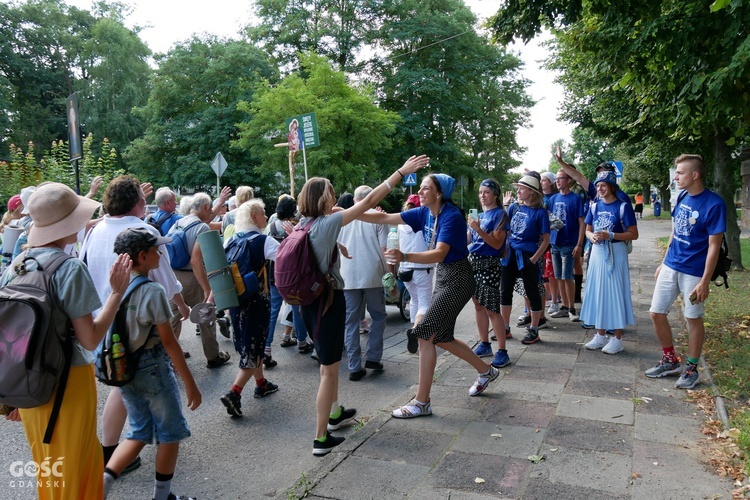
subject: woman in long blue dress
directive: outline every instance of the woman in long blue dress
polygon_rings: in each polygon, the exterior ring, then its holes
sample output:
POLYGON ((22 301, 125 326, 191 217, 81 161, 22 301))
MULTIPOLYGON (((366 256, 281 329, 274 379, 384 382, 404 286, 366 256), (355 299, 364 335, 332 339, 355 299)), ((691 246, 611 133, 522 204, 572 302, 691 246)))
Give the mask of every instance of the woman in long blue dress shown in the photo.
POLYGON ((581 312, 581 320, 586 324, 594 324, 597 334, 584 346, 588 349, 593 350, 601 349, 605 354, 615 354, 624 350, 622 340, 622 331, 626 326, 635 324, 631 299, 627 243, 638 238, 638 231, 632 206, 618 199, 616 195, 617 189, 615 172, 604 171, 599 173, 595 182, 598 196, 598 200, 591 208, 585 218, 587 239, 593 244, 589 261, 585 295, 581 312), (614 336, 607 338, 606 331, 614 331, 614 336))

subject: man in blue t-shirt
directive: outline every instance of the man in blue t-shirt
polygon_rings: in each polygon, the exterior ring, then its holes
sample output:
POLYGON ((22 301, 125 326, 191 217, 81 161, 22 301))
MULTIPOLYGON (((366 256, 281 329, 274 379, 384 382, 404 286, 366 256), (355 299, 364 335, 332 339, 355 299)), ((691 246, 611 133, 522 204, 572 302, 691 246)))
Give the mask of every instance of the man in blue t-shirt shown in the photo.
POLYGON ((582 251, 585 232, 585 226, 583 221, 584 211, 584 205, 582 199, 570 190, 572 178, 562 169, 556 173, 556 184, 559 192, 551 197, 548 210, 565 223, 564 227, 558 230, 553 230, 551 236, 552 258, 555 277, 558 281, 563 305, 558 311, 551 314, 551 318, 559 318, 568 317, 573 321, 578 321, 574 301, 575 297, 574 260, 582 251))
POLYGON ((692 389, 697 383, 699 378, 697 366, 701 353, 705 332, 702 317, 704 313, 703 303, 708 297, 711 277, 717 262, 723 236, 726 229, 726 204, 721 197, 705 188, 704 183, 706 168, 702 156, 683 154, 676 158, 674 162, 676 168, 675 179, 678 189, 683 190, 672 212, 673 229, 664 261, 656 270, 656 280, 650 311, 657 338, 663 350, 663 355, 659 364, 645 371, 646 377, 655 378, 680 374, 675 386, 684 389, 692 389), (672 332, 666 316, 671 305, 681 292, 684 300, 684 315, 689 326, 689 350, 686 368, 682 370, 673 346, 672 332))
MULTIPOLYGON (((572 165, 565 162, 562 158, 561 148, 558 145, 555 155, 556 160, 564 172, 580 185, 587 194, 590 200, 597 200, 596 186, 594 182, 590 182, 585 176, 572 165)), ((610 162, 604 162, 597 165, 595 171, 597 175, 602 171, 615 171, 614 165, 610 162)), ((631 201, 628 195, 618 186, 616 194, 617 198, 632 205, 631 201)))

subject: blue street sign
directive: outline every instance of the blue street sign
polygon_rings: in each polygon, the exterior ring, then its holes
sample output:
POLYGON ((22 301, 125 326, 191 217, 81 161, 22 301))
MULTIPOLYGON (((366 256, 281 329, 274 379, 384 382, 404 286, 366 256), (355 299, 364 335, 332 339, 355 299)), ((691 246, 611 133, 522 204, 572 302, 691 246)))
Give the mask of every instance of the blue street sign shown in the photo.
POLYGON ((615 162, 611 162, 615 165, 616 172, 616 176, 618 179, 622 178, 623 174, 623 163, 619 161, 613 161, 615 162))
POLYGON ((406 176, 405 177, 403 181, 405 186, 415 186, 417 183, 417 178, 416 173, 413 173, 406 176))

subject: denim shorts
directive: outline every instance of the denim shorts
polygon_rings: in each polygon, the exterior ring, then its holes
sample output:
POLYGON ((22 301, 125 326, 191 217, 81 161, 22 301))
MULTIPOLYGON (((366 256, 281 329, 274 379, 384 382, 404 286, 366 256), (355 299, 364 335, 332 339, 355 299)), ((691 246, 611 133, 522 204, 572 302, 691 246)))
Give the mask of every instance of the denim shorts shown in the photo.
POLYGON ((553 245, 551 251, 555 278, 565 280, 574 280, 574 265, 573 250, 576 246, 559 246, 553 245))
POLYGON ((158 443, 173 443, 181 441, 191 435, 187 422, 183 415, 179 388, 168 355, 160 343, 154 347, 144 351, 141 357, 136 375, 132 382, 120 388, 123 401, 127 411, 130 428, 126 438, 141 441, 147 444, 152 444, 155 435, 158 443))
POLYGON ((682 293, 684 302, 683 307, 683 313, 685 318, 690 319, 697 319, 703 317, 704 313, 703 303, 691 304, 688 298, 691 293, 701 280, 701 277, 694 276, 679 272, 672 269, 663 264, 655 284, 650 310, 651 313, 662 314, 667 314, 679 294, 682 293))

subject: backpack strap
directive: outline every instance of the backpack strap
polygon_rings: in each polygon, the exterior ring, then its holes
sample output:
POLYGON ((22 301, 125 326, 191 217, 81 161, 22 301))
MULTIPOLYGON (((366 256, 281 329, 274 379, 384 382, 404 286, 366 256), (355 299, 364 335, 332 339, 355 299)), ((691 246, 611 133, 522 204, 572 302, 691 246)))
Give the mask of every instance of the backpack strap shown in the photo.
POLYGON ((161 234, 164 235, 162 229, 163 225, 174 213, 164 212, 158 219, 154 219, 153 215, 149 216, 151 223, 156 226, 156 227, 161 234))
MULTIPOLYGON (((73 336, 66 334, 63 341, 63 351, 65 360, 63 370, 56 392, 52 409, 43 440, 44 444, 51 444, 52 435, 60 410, 66 387, 72 360, 73 348, 73 336)), ((55 252, 48 260, 44 266, 39 265, 38 261, 32 257, 26 257, 24 254, 24 260, 31 259, 35 260, 39 266, 38 270, 44 272, 47 276, 50 282, 54 274, 64 262, 73 257, 63 252, 55 252)), ((65 327, 67 331, 70 325, 69 320, 65 327)), ((57 302, 54 297, 52 297, 56 304, 57 302)), ((48 288, 48 294, 50 293, 48 288)))

